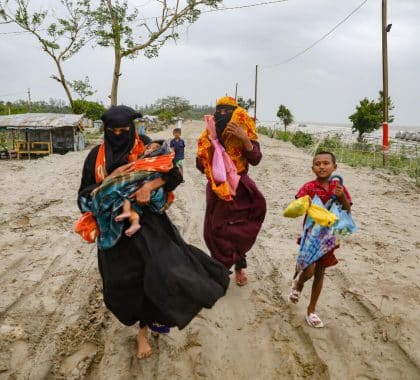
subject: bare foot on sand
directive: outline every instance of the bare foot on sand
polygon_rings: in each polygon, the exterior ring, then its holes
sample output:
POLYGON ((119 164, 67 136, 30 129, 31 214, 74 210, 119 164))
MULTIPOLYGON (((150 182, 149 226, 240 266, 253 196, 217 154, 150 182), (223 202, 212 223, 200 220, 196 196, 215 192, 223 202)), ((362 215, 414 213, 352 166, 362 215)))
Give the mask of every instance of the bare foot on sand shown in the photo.
POLYGON ((150 344, 149 345, 147 334, 148 336, 148 327, 146 326, 142 328, 140 328, 137 338, 137 358, 142 359, 149 357, 151 355, 152 351, 150 344))
POLYGON ((137 222, 135 222, 130 225, 130 226, 125 232, 126 236, 130 237, 134 235, 141 227, 141 225, 137 222))
POLYGON ((235 270, 235 280, 237 285, 240 286, 244 286, 248 284, 248 279, 246 273, 244 269, 239 269, 241 270, 235 270))

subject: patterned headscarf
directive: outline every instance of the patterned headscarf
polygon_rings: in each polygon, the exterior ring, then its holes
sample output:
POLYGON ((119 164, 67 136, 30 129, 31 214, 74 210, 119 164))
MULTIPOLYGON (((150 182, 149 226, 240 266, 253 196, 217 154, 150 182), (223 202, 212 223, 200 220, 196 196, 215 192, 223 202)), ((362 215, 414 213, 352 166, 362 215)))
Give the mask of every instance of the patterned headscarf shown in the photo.
MULTIPOLYGON (((212 170, 212 163, 213 149, 207 129, 201 135, 198 141, 198 149, 197 156, 202 165, 213 190, 220 198, 228 201, 232 199, 228 186, 223 185, 216 185, 211 174, 212 170)), ((228 106, 234 108, 230 120, 225 124, 227 125, 229 121, 238 125, 243 128, 250 140, 256 141, 258 137, 256 133, 255 124, 252 118, 247 114, 246 110, 239 106, 234 98, 226 96, 219 99, 216 104, 216 112, 218 107, 224 107, 228 106)), ((223 141, 218 140, 224 145, 226 151, 232 160, 237 169, 238 175, 247 169, 247 161, 243 154, 243 144, 238 138, 231 136, 226 136, 223 129, 221 134, 223 141)), ((219 129, 217 125, 216 119, 216 129, 219 129)))

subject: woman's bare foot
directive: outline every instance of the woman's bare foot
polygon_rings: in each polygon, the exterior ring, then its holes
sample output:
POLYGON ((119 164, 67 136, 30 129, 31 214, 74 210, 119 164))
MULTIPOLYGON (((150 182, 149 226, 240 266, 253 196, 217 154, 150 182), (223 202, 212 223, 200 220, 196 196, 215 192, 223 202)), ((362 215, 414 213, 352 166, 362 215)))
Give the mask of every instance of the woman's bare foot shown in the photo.
POLYGON ((152 351, 150 344, 149 345, 147 334, 148 336, 148 327, 146 326, 142 328, 140 328, 137 338, 137 358, 142 359, 149 357, 151 355, 152 351))
POLYGON ((244 286, 248 284, 248 279, 246 273, 244 269, 239 269, 241 270, 235 270, 235 280, 237 285, 240 286, 244 286))
POLYGON ((137 222, 135 222, 130 225, 130 226, 125 232, 126 236, 130 237, 134 235, 141 227, 141 225, 137 222))

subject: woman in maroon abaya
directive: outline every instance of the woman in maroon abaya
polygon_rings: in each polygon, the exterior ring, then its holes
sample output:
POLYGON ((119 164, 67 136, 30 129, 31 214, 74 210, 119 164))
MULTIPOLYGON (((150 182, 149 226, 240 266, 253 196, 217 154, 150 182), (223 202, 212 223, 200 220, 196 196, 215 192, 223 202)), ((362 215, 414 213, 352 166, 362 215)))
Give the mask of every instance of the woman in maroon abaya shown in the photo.
POLYGON ((217 139, 222 145, 233 163, 240 178, 235 190, 228 182, 218 183, 214 180, 212 164, 214 149, 208 129, 203 132, 198 141, 197 168, 207 176, 208 180, 206 191, 206 211, 204 225, 204 238, 212 256, 228 268, 234 265, 236 283, 240 286, 246 285, 248 280, 245 270, 247 266, 246 254, 254 244, 266 214, 266 204, 265 199, 253 180, 248 176, 248 164, 257 165, 260 161, 262 156, 255 129, 255 124, 243 108, 239 107, 234 98, 224 97, 218 100, 214 117, 217 139))

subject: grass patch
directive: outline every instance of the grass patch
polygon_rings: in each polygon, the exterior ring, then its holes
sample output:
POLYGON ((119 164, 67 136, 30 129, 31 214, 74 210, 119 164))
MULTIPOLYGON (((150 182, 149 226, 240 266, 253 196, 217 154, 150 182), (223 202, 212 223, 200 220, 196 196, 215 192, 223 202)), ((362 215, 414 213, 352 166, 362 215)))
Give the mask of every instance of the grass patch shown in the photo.
POLYGON ((395 174, 405 173, 409 176, 416 179, 416 184, 420 186, 420 156, 416 147, 401 146, 397 152, 388 154, 386 166, 384 166, 382 149, 382 145, 360 142, 356 142, 348 144, 344 143, 339 135, 330 136, 320 140, 316 140, 313 135, 299 131, 295 133, 287 132, 261 126, 256 130, 261 134, 284 141, 289 141, 294 145, 307 151, 309 151, 313 154, 320 151, 330 151, 336 155, 338 161, 353 167, 370 167, 374 169, 379 168, 386 170, 388 173, 395 174))

